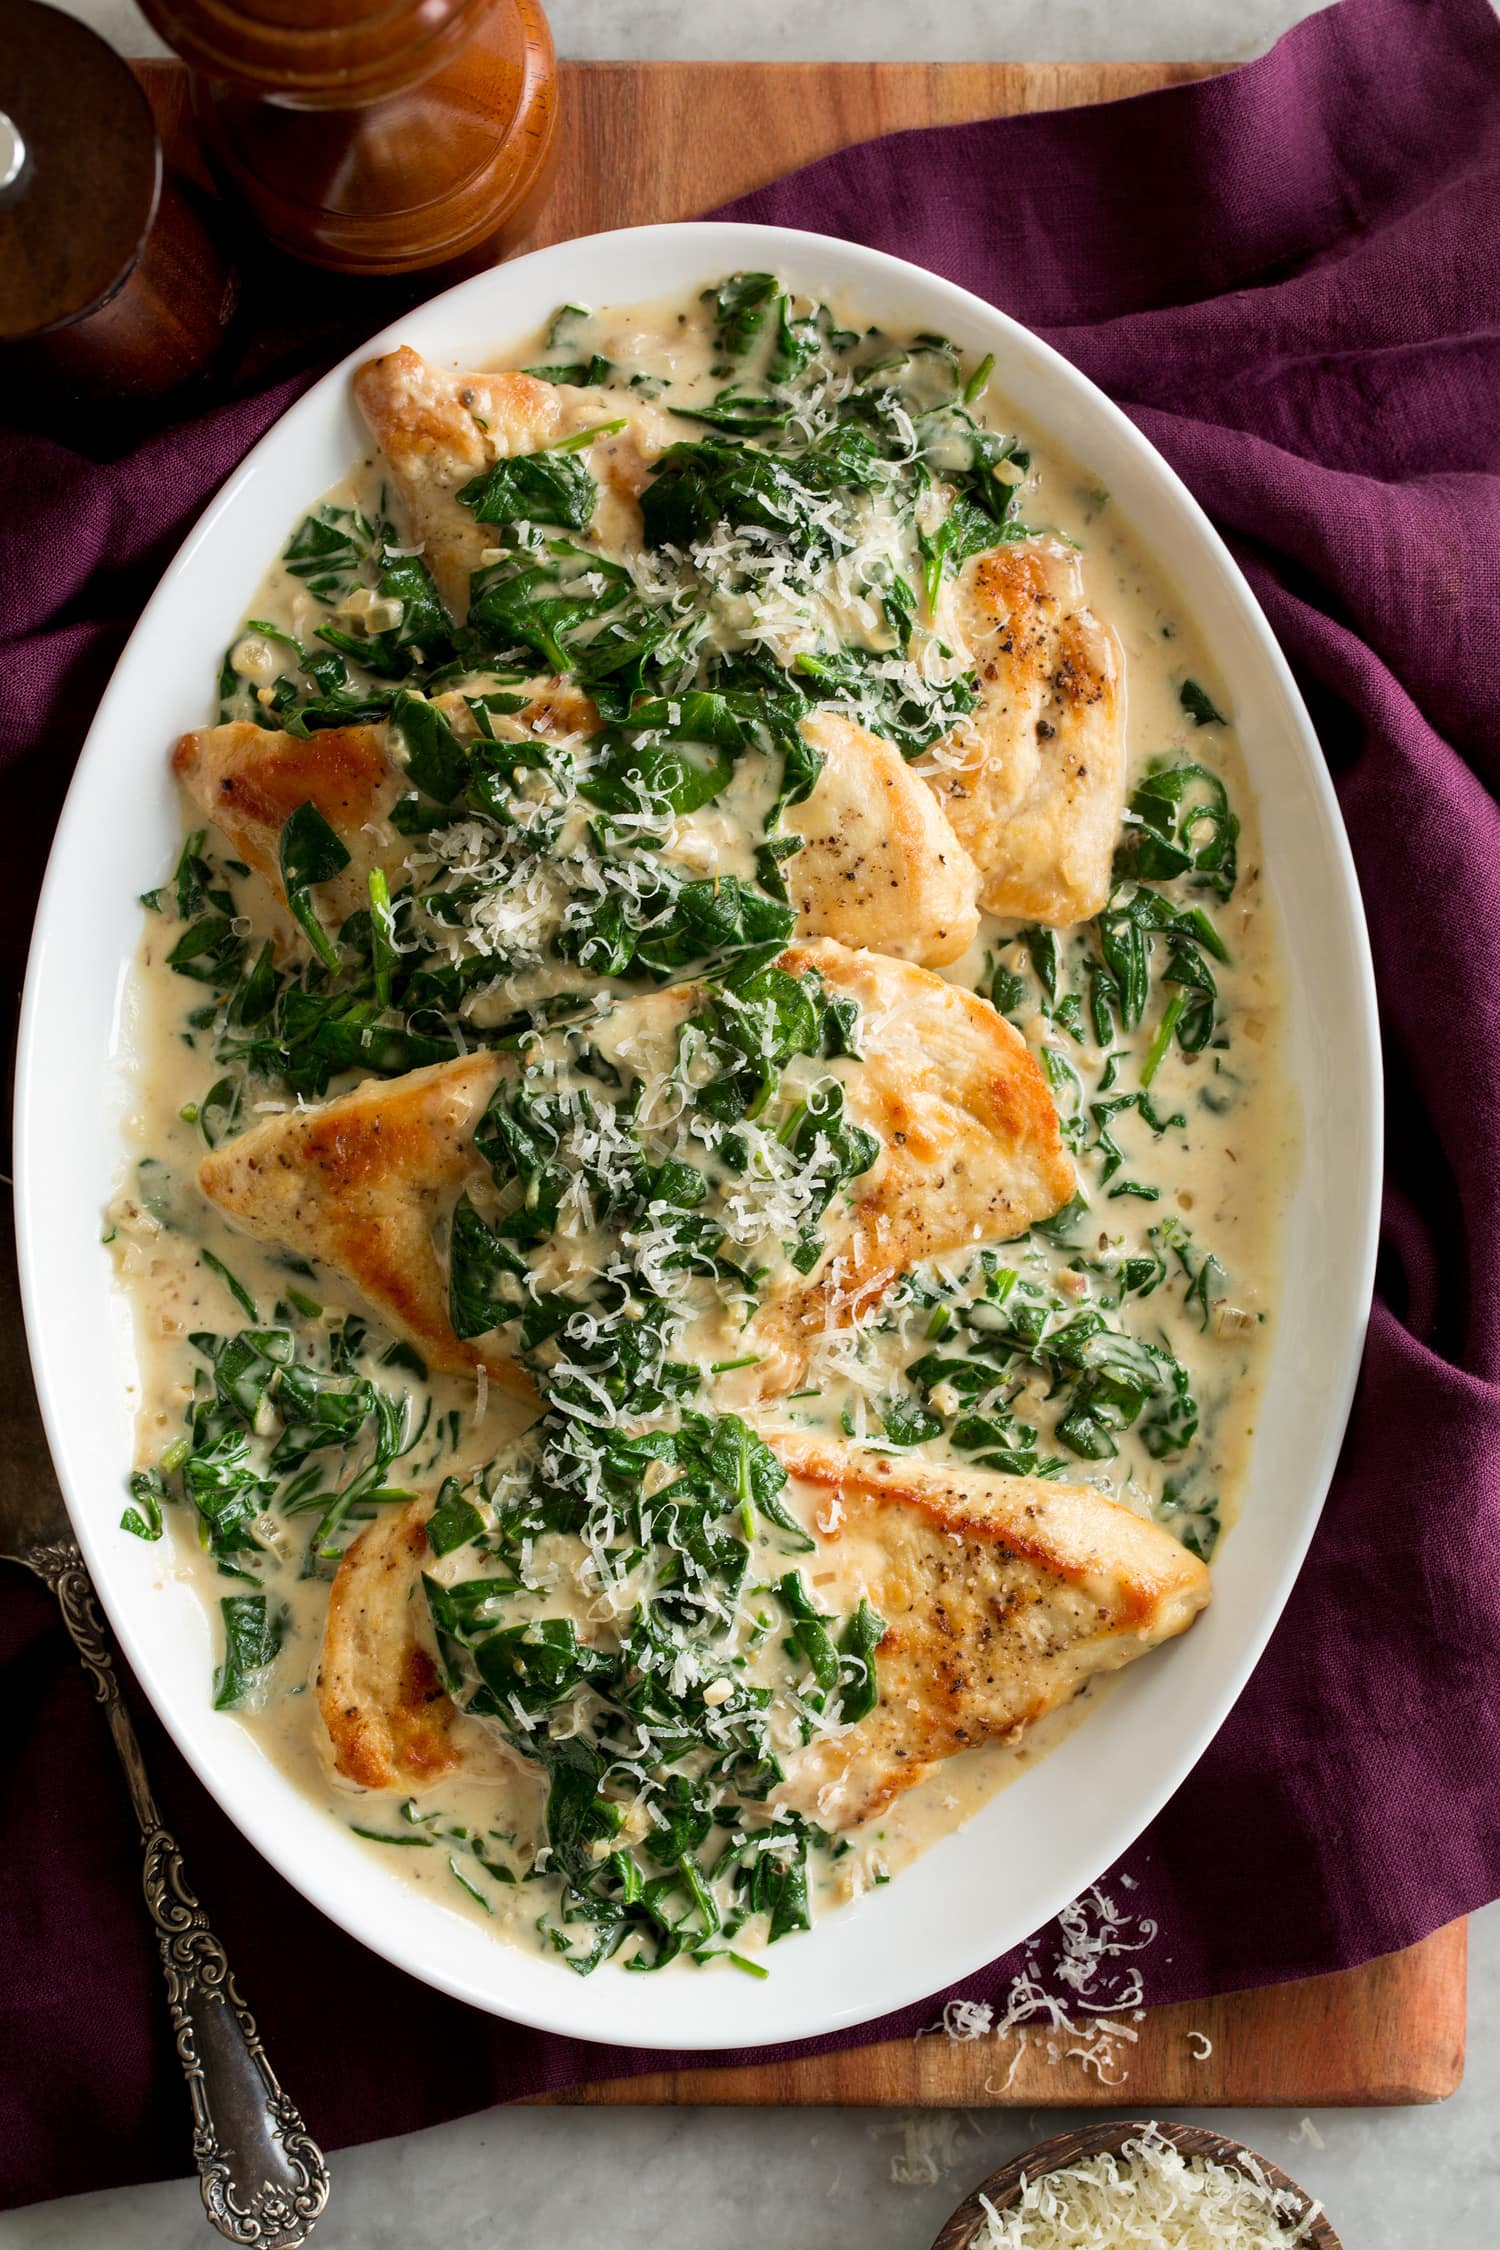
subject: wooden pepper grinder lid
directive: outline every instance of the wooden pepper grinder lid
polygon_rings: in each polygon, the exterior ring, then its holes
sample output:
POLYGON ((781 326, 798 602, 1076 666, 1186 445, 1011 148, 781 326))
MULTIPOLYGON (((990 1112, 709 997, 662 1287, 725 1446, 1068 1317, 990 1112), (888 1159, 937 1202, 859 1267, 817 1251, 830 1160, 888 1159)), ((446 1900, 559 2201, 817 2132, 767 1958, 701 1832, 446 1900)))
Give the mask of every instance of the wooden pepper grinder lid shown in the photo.
POLYGON ((195 115, 206 149, 221 178, 278 247, 315 264, 350 273, 403 273, 461 260, 516 235, 550 179, 556 144, 556 70, 550 34, 538 0, 141 0, 146 16, 192 71, 195 115))
POLYGON ((88 396, 144 397, 167 390, 203 368, 217 354, 235 299, 235 280, 216 241, 187 197, 163 172, 161 151, 149 103, 128 66, 91 29, 38 0, 7 0, 0 46, 0 377, 88 396))

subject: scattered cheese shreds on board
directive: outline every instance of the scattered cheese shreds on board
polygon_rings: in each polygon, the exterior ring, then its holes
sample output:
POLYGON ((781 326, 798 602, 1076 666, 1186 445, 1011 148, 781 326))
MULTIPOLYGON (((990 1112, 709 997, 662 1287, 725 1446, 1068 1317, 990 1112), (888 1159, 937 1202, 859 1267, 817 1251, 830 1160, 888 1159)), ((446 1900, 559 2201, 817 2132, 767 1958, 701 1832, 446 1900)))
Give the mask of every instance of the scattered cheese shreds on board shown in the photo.
POLYGON ((1048 1960, 1041 1958, 1042 1932, 1028 1941, 1023 1964, 997 2005, 963 1996, 947 2001, 938 2030, 955 2045, 991 2038, 1016 2042, 1005 2079, 988 2090, 1008 2091, 1029 2045, 1053 2067, 1066 2058, 1077 2060, 1104 2085, 1122 2085, 1129 2075, 1125 2060, 1139 2033, 1120 2017, 1137 2017, 1145 1994, 1141 1970, 1128 1957, 1146 1950, 1159 1934, 1156 1922, 1122 1909, 1095 1884, 1057 1916, 1059 1940, 1048 1960))
POLYGON ((1275 2186, 1257 2167, 1242 2171, 1198 2156, 1188 2157, 1152 2126, 1123 2144, 1120 2153, 1104 2152, 1027 2180, 1019 2196, 1002 2212, 985 2200, 985 2227, 976 2242, 982 2250, 1106 2250, 1118 2245, 1154 2250, 1285 2250, 1286 2245, 1307 2241, 1321 2207, 1288 2189, 1275 2186))
POLYGON ((949 2040, 955 2043, 966 2043, 987 2035, 993 2029, 993 2009, 989 2004, 959 1997, 950 2001, 945 2005, 942 2028, 949 2040))

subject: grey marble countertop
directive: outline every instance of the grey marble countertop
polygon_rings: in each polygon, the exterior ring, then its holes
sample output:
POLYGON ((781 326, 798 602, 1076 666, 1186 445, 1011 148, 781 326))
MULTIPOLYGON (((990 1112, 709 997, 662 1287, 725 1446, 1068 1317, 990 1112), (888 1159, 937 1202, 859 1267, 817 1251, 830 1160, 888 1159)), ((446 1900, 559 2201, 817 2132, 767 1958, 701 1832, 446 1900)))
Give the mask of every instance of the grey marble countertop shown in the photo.
MULTIPOLYGON (((320 2250, 490 2250, 527 2241, 569 2245, 600 2238, 621 2250, 847 2250, 924 2250, 949 2210, 987 2173, 1028 2144, 1073 2122, 1061 2113, 938 2113, 929 2164, 913 2163, 908 2119, 876 2111, 500 2110, 337 2156, 333 2202, 315 2237, 320 2250)), ((1304 0, 894 0, 839 7, 785 0, 546 0, 560 53, 583 57, 1103 60, 1251 57, 1313 8, 1304 0)), ((1500 2241, 1500 1906, 1473 1920, 1470 2069, 1460 2093, 1438 2109, 1204 2114, 1203 2121, 1258 2146, 1323 2199, 1349 2250, 1490 2250, 1500 2241)), ((186 2181, 67 2200, 0 2218, 2 2250, 185 2250, 210 2242, 194 2184, 186 2181)), ((62 0, 128 53, 162 52, 131 0, 62 0)))
MULTIPOLYGON (((820 0, 691 0, 543 0, 559 53, 579 58, 664 57, 749 60, 1035 60, 1242 59, 1258 54, 1290 25, 1313 12, 1318 0, 1110 0, 858 0, 857 6, 820 0)), ((165 51, 131 0, 56 0, 94 26, 127 54, 159 54, 165 51)))

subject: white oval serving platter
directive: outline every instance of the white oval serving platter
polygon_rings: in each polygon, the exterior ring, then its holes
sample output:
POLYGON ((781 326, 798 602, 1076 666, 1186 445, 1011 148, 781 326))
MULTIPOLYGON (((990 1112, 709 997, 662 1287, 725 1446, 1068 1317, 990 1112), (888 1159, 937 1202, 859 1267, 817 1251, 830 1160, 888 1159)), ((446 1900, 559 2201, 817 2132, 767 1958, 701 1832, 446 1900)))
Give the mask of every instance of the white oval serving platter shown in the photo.
POLYGON ((402 1969, 477 2007, 576 2038, 666 2049, 740 2049, 828 2032, 893 2011, 966 1977, 1045 1922, 1124 1852, 1198 1760, 1244 1686, 1276 1622, 1316 1524, 1353 1396, 1372 1284, 1380 1171, 1380 1075, 1370 955, 1347 844, 1318 746, 1288 669, 1242 577, 1199 507, 1125 416, 1053 351, 977 297, 891 257, 815 234, 695 222, 619 232, 548 248, 467 281, 407 315, 312 388, 257 445, 207 508, 145 609, 100 704, 56 836, 33 939, 20 1043, 16 1137, 18 1231, 28 1333, 48 1436, 81 1545, 120 1645, 183 1753, 241 1831, 290 1882, 342 1927, 402 1969), (1026 431, 1068 449, 1108 490, 1200 629, 1229 695, 1262 813, 1264 858, 1289 968, 1288 1070, 1303 1113, 1303 1149, 1284 1224, 1282 1304, 1241 1518, 1221 1553, 1212 1608, 1191 1634, 1133 1670, 1056 1751, 888 1886, 775 1948, 764 1983, 724 1969, 641 1978, 610 1967, 580 1981, 559 1962, 508 1944, 403 1881, 272 1766, 246 1731, 210 1709, 211 1625, 197 1590, 171 1568, 169 1541, 152 1548, 117 1529, 132 1449, 134 1345, 100 1225, 122 1165, 121 1122, 132 1096, 124 996, 140 928, 139 892, 171 868, 182 826, 165 752, 178 732, 206 722, 218 658, 269 562, 308 503, 341 478, 366 441, 349 399, 349 372, 367 354, 405 341, 440 363, 491 365, 563 301, 628 304, 751 267, 773 267, 798 289, 855 306, 870 322, 947 332, 971 355, 996 354, 995 382, 1026 431))

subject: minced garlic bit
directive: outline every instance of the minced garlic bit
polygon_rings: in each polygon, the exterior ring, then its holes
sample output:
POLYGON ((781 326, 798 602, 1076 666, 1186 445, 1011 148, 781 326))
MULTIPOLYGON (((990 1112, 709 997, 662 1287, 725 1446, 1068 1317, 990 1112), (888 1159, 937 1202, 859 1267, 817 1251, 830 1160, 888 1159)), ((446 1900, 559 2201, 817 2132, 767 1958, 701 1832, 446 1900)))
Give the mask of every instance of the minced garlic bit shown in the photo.
POLYGON ((352 590, 334 612, 335 619, 340 623, 372 638, 400 627, 404 613, 404 605, 399 598, 379 595, 374 589, 361 586, 352 590))
POLYGON ((1026 2180, 1019 2196, 1002 2211, 985 2202, 985 2228, 976 2241, 982 2250, 1052 2250, 1065 2244, 1075 2250, 1109 2250, 1112 2245, 1151 2246, 1151 2250, 1284 2250, 1284 2245, 1306 2241, 1320 2208, 1292 2190, 1276 2187, 1248 2155, 1243 2170, 1183 2153, 1153 2125, 1123 2144, 1119 2156, 1107 2151, 1026 2180))
POLYGON ((269 688, 278 676, 280 665, 274 649, 262 635, 251 633, 243 636, 236 642, 231 653, 230 664, 234 675, 258 687, 269 688))

